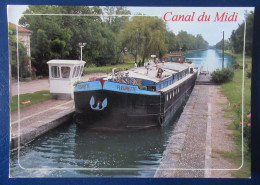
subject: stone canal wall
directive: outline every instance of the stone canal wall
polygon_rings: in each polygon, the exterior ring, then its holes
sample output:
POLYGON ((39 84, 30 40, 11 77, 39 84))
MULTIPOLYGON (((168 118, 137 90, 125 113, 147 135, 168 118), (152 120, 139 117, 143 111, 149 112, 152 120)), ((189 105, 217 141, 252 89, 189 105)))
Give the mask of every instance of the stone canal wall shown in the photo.
POLYGON ((13 149, 18 148, 19 144, 22 145, 32 141, 36 138, 53 129, 67 122, 72 119, 74 111, 74 105, 73 101, 49 100, 48 101, 26 107, 20 110, 20 119, 18 119, 18 111, 12 112, 11 115, 11 136, 10 140, 11 140, 10 148, 13 149))
POLYGON ((206 136, 207 123, 208 107, 208 92, 209 86, 196 85, 193 90, 178 121, 175 126, 173 130, 172 134, 170 138, 159 167, 156 172, 155 177, 175 177, 179 176, 186 177, 204 177, 204 171, 197 170, 191 171, 187 171, 186 169, 204 169, 205 165, 206 136), (185 170, 177 170, 175 169, 183 169, 185 170))
POLYGON ((234 151, 235 145, 232 139, 232 131, 228 129, 228 125, 233 121, 226 118, 225 119, 223 105, 228 106, 228 100, 220 91, 220 86, 218 85, 209 83, 209 75, 199 75, 195 86, 190 96, 180 117, 173 130, 166 149, 164 152, 163 157, 157 170, 154 177, 183 177, 194 178, 198 177, 231 178, 231 173, 236 167, 224 158, 220 156, 219 152, 230 152, 234 151))

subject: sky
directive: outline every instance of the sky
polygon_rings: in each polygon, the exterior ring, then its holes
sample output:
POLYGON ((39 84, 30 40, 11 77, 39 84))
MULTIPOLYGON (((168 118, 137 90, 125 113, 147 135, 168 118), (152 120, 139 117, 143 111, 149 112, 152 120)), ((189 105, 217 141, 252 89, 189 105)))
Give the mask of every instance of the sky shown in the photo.
MULTIPOLYGON (((132 14, 136 14, 141 13, 150 16, 157 16, 164 19, 164 15, 168 12, 170 12, 165 16, 166 20, 170 20, 170 21, 166 21, 167 29, 172 31, 176 34, 182 30, 194 35, 201 34, 205 40, 210 44, 208 45, 214 45, 222 39, 224 30, 225 35, 225 39, 229 38, 232 32, 232 30, 237 29, 239 24, 243 23, 245 11, 246 12, 254 11, 254 8, 250 7, 127 7, 131 12, 132 14), (237 17, 236 21, 232 21, 214 22, 217 13, 220 15, 224 14, 230 16, 235 13, 237 17), (171 21, 172 15, 173 16, 182 15, 186 16, 195 14, 193 21, 171 21), (203 12, 210 17, 210 21, 206 21, 200 22, 198 20, 199 16, 203 14, 203 12)), ((18 21, 22 16, 27 7, 26 5, 8 5, 8 21, 18 25, 18 21)))

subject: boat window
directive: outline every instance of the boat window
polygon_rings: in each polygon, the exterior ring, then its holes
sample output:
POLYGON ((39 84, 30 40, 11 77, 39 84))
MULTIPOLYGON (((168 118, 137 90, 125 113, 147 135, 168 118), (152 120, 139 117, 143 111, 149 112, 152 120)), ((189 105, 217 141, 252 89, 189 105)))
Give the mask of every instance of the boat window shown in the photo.
POLYGON ((69 78, 70 74, 70 67, 61 67, 61 72, 62 78, 69 78))
POLYGON ((168 95, 167 93, 166 100, 167 102, 168 100, 168 95))
POLYGON ((60 78, 60 74, 59 67, 57 66, 51 66, 51 74, 52 78, 60 78))
POLYGON ((76 66, 74 66, 73 72, 73 76, 71 77, 75 77, 76 73, 76 66))
POLYGON ((83 67, 82 65, 80 68, 80 74, 79 75, 83 74, 82 73, 84 68, 83 67))
POLYGON ((155 86, 147 86, 147 90, 150 91, 156 91, 155 86))
POLYGON ((178 60, 177 57, 173 57, 172 59, 171 57, 171 61, 177 61, 178 60))
POLYGON ((169 95, 170 93, 170 100, 172 96, 171 92, 170 91, 169 95))
POLYGON ((173 89, 172 95, 174 98, 174 91, 173 89))
POLYGON ((78 77, 80 69, 80 66, 77 66, 77 69, 75 77, 78 77))

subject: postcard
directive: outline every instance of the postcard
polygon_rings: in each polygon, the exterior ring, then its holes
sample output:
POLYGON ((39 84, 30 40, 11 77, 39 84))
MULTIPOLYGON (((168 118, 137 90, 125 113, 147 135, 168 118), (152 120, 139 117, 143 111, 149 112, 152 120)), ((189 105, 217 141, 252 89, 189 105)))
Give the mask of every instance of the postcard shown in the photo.
POLYGON ((10 101, 10 131, 9 178, 61 178, 68 177, 165 178, 251 178, 251 126, 256 123, 251 122, 251 90, 254 18, 255 11, 254 7, 179 7, 89 6, 33 5, 7 5, 8 29, 10 101))

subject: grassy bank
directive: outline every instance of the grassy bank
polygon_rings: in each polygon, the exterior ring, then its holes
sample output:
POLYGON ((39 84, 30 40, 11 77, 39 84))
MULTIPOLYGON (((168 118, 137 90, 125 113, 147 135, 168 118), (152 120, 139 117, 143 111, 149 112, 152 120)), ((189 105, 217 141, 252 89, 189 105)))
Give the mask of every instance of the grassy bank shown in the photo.
MULTIPOLYGON (((51 98, 48 90, 42 90, 44 91, 39 91, 32 93, 21 94, 20 97, 20 108, 22 108, 35 104, 48 100, 51 98), (30 102, 25 104, 21 104, 21 101, 30 101, 30 102)), ((17 110, 18 108, 18 95, 12 97, 12 103, 10 105, 10 110, 11 112, 17 110)))
POLYGON ((97 67, 85 67, 85 74, 94 73, 111 73, 113 68, 117 68, 117 70, 124 70, 129 69, 134 67, 134 63, 135 63, 134 61, 130 61, 122 64, 113 65, 109 65, 97 67))
POLYGON ((226 117, 230 118, 235 121, 230 125, 230 129, 233 130, 233 138, 237 146, 236 151, 232 153, 228 152, 229 153, 223 153, 223 156, 233 162, 238 168, 241 164, 242 154, 242 126, 244 126, 244 156, 245 158, 243 167, 238 171, 234 171, 233 175, 234 177, 245 178, 250 177, 251 171, 251 154, 250 150, 251 126, 251 121, 247 116, 251 111, 251 78, 247 77, 247 73, 251 73, 252 60, 251 57, 246 57, 245 63, 246 63, 245 73, 244 104, 244 119, 242 122, 242 82, 243 70, 241 69, 243 65, 243 54, 234 54, 228 51, 228 54, 236 58, 236 62, 240 67, 234 69, 234 77, 232 81, 221 85, 221 91, 225 94, 229 101, 229 105, 225 107, 226 117))

